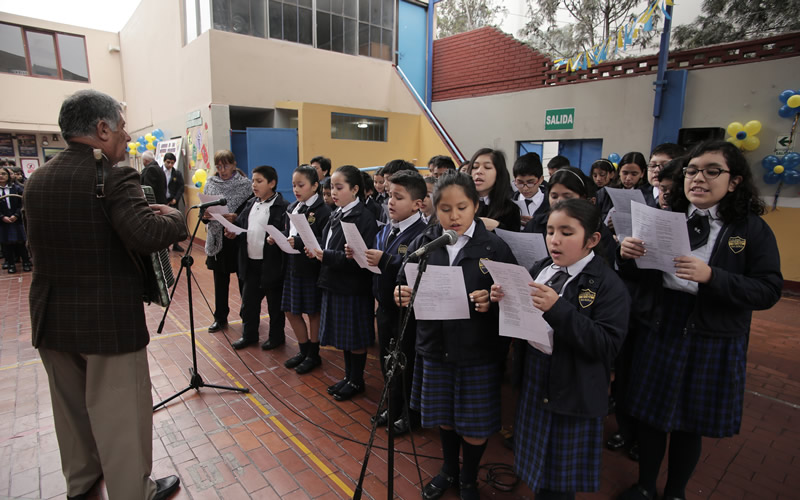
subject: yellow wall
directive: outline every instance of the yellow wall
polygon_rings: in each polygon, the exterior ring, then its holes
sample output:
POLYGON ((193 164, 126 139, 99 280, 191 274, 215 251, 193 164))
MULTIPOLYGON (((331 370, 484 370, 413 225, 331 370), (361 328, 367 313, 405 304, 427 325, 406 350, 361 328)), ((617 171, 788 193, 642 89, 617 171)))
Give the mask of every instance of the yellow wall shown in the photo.
POLYGON ((435 154, 447 154, 446 147, 428 124, 424 116, 417 114, 395 113, 382 111, 307 103, 279 103, 276 107, 298 109, 299 126, 298 137, 299 158, 301 163, 307 162, 316 155, 324 155, 331 158, 334 168, 341 165, 350 164, 358 167, 381 166, 393 159, 404 159, 418 165, 425 165, 429 158, 435 154), (384 142, 362 141, 332 139, 330 131, 330 116, 333 112, 388 118, 388 140, 384 142))
POLYGON ((800 248, 800 234, 797 230, 797 224, 800 219, 800 208, 795 208, 779 207, 778 209, 767 213, 764 217, 765 220, 776 235, 781 258, 781 270, 783 274, 783 279, 787 281, 800 282, 800 248))

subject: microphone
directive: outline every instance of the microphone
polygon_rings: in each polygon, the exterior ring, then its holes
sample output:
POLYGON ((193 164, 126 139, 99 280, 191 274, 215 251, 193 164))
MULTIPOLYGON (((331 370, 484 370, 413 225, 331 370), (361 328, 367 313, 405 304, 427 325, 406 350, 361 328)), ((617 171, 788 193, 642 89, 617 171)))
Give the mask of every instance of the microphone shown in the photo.
POLYGON ((216 206, 225 206, 227 205, 227 201, 225 198, 221 198, 221 199, 204 203, 197 205, 191 207, 191 209, 199 208, 200 209, 205 209, 209 207, 216 206))
POLYGON ((408 258, 418 258, 434 250, 447 245, 451 245, 455 244, 458 238, 457 232, 453 230, 446 230, 441 236, 424 245, 409 255, 408 258))

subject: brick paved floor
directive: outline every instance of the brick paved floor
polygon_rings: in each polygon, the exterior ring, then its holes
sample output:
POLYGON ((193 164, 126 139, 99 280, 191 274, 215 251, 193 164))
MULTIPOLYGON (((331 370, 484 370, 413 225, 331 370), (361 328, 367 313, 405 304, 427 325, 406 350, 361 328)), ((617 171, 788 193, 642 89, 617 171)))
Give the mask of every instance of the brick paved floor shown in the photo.
MULTIPOLYGON (((153 468, 155 477, 178 473, 183 484, 177 499, 255 498, 328 499, 351 497, 360 472, 369 431, 369 418, 376 410, 382 380, 374 349, 369 350, 366 394, 344 403, 334 402, 324 389, 343 376, 341 353, 323 349, 323 367, 302 377, 282 365, 298 348, 290 332, 285 347, 267 353, 256 346, 236 353, 228 344, 240 336, 242 326, 232 314, 230 327, 222 333, 207 333, 212 316, 195 287, 195 321, 199 372, 206 383, 229 386, 239 384, 252 390, 248 395, 208 388, 188 392, 154 414, 153 468)), ((725 440, 704 439, 701 461, 689 486, 689 499, 800 498, 800 300, 787 296, 773 309, 755 314, 751 338, 743 424, 740 435, 725 440)), ((23 272, 14 276, 0 275, 0 299, 5 305, 0 312, 0 498, 64 498, 66 489, 62 475, 45 371, 31 343, 27 298, 31 274, 23 272)), ((155 334, 163 309, 149 305, 146 310, 152 335, 149 351, 154 401, 165 399, 188 385, 191 360, 186 284, 183 278, 161 335, 155 334)), ((612 498, 636 479, 636 465, 622 454, 605 451, 600 493, 578 495, 583 499, 612 498)), ((393 474, 397 498, 419 499, 418 473, 412 456, 409 436, 398 439, 393 474)), ((428 429, 413 433, 419 461, 423 482, 440 468, 438 434, 428 429)), ((378 448, 369 460, 363 498, 387 498, 387 451, 378 448)), ((491 439, 483 463, 513 463, 498 434, 491 439)), ((481 482, 482 498, 534 498, 525 484, 506 494, 481 482)), ((211 301, 213 294, 211 275, 199 257, 194 269, 197 282, 211 301)), ((231 311, 238 311, 239 295, 231 285, 231 311)), ((378 447, 386 447, 386 433, 379 428, 375 442, 378 447)), ((504 421, 510 424, 512 409, 504 408, 504 421)), ((616 427, 612 418, 606 424, 607 435, 616 427)), ((94 498, 108 498, 102 485, 94 498)), ((266 339, 267 322, 262 320, 262 339, 266 339)), ((513 400, 511 391, 505 386, 506 401, 513 400)), ((458 498, 452 491, 444 498, 458 498)))

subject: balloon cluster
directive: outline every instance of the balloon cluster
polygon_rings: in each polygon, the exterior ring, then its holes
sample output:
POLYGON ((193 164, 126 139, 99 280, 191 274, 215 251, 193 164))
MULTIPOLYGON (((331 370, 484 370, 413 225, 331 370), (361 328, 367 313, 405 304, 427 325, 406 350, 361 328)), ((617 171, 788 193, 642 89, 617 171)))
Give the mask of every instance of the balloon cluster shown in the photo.
POLYGON ((739 122, 732 122, 727 127, 727 133, 731 136, 727 140, 741 149, 748 151, 755 151, 760 145, 760 140, 756 136, 760 131, 762 127, 761 121, 756 120, 752 120, 743 125, 739 122))
POLYGON ((164 139, 164 132, 158 128, 143 136, 139 136, 136 141, 128 143, 129 153, 131 156, 135 156, 148 150, 155 151, 159 142, 164 139))
POLYGON ((621 158, 619 154, 615 153, 611 153, 610 155, 609 153, 608 159, 613 165, 615 169, 618 169, 618 162, 619 162, 621 158))
POLYGON ((202 169, 198 169, 193 175, 191 180, 194 185, 202 191, 206 182, 207 178, 207 174, 206 170, 202 169))
POLYGON ((779 158, 774 155, 766 156, 762 161, 763 168, 767 171, 764 176, 765 183, 770 184, 774 184, 781 182, 792 185, 800 183, 800 173, 796 169, 800 164, 800 154, 794 152, 790 152, 779 158))
POLYGON ((793 118, 796 114, 800 114, 800 90, 796 91, 789 89, 780 93, 779 100, 783 105, 780 107, 778 112, 781 117, 786 118, 793 118))

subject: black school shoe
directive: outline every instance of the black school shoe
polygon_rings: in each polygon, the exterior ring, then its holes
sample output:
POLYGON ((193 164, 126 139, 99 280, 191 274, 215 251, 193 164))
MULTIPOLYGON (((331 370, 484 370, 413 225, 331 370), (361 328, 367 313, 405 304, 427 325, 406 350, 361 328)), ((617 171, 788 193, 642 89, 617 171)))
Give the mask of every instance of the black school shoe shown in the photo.
POLYGON ((155 480, 157 489, 153 500, 165 500, 175 493, 179 487, 180 481, 178 477, 174 475, 155 480))
POLYGON ((617 500, 656 500, 656 494, 647 490, 643 487, 637 483, 632 486, 626 490, 617 497, 617 500))
POLYGON ((459 492, 461 500, 480 500, 480 494, 479 494, 477 482, 471 483, 459 483, 459 492))
POLYGON ((271 350, 276 348, 279 347, 285 343, 285 339, 279 340, 274 340, 270 338, 261 344, 261 348, 264 350, 271 350))
POLYGON ((618 450, 626 446, 627 443, 624 437, 619 433, 614 433, 609 439, 606 444, 606 446, 608 449, 613 451, 618 450))
POLYGON ((352 381, 348 381, 341 389, 333 394, 333 398, 337 401, 346 401, 353 398, 356 395, 365 392, 365 382, 357 383, 352 381))
POLYGON ((215 320, 208 328, 208 332, 211 333, 217 332, 222 330, 223 328, 227 327, 227 322, 223 322, 217 321, 215 320))
POLYGON ((422 489, 422 496, 423 500, 436 500, 442 497, 448 489, 459 484, 458 477, 452 477, 440 472, 422 489))
POLYGON ((28 261, 29 262, 23 262, 22 268, 23 266, 23 271, 27 272, 31 272, 32 270, 32 263, 28 261))
POLYGON ((332 385, 327 388, 327 393, 330 395, 334 395, 346 385, 348 381, 347 379, 344 379, 332 385))
POLYGON ((322 364, 321 358, 319 356, 315 356, 309 355, 297 366, 296 365, 295 371, 299 374, 306 374, 310 372, 315 368, 322 364))

